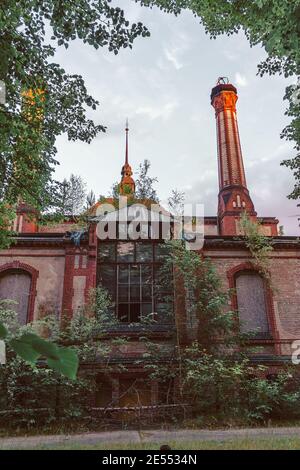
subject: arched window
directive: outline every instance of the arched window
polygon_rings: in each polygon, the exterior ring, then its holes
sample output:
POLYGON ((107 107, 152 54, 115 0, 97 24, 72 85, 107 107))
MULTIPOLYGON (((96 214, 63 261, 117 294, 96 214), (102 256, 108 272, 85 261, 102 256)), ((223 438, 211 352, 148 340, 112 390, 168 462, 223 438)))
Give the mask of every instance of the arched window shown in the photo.
POLYGON ((255 271, 243 271, 237 273, 235 277, 235 283, 237 299, 237 305, 240 321, 240 329, 242 333, 253 333, 256 338, 263 338, 270 337, 270 331, 267 312, 267 305, 264 279, 255 271))
POLYGON ((32 279, 30 274, 24 270, 20 269, 12 270, 5 271, 0 274, 0 300, 13 300, 17 304, 11 304, 9 308, 17 312, 19 321, 21 325, 27 324, 28 319, 29 307, 31 288, 32 279))

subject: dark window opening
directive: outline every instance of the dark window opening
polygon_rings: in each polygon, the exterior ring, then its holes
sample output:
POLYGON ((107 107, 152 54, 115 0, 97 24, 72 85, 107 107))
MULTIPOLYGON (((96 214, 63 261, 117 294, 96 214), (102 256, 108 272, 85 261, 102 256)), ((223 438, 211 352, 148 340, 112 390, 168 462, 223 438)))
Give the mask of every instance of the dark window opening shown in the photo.
POLYGON ((118 304, 118 317, 121 322, 130 323, 135 323, 140 321, 141 309, 141 305, 138 303, 128 304, 124 303, 126 304, 118 304))
POLYGON ((111 405, 112 403, 112 384, 110 380, 97 379, 97 385, 95 397, 95 403, 96 407, 106 407, 111 405))

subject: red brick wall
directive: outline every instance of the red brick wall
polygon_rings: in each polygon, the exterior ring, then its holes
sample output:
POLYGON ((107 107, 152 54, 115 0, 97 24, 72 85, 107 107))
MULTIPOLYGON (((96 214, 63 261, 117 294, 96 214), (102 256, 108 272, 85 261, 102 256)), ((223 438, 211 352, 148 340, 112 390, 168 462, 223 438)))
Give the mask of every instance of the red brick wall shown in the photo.
MULTIPOLYGON (((276 352, 283 354, 290 354, 291 351, 290 344, 294 339, 300 339, 300 250, 296 251, 286 250, 274 250, 270 264, 271 285, 270 302, 271 316, 273 317, 275 334, 276 352)), ((252 261, 247 250, 223 250, 207 250, 204 255, 211 259, 217 270, 222 280, 225 289, 230 288, 230 282, 227 273, 252 261)))

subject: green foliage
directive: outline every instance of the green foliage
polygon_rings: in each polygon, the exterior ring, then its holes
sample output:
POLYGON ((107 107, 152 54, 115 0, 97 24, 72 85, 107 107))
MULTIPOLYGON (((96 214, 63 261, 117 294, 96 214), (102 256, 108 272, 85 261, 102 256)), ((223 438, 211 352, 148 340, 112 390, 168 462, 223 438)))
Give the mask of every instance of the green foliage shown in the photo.
MULTIPOLYGON (((46 359, 49 367, 57 371, 70 379, 75 380, 76 378, 78 366, 78 356, 75 350, 69 348, 67 349, 59 346, 53 342, 42 338, 36 334, 36 329, 39 329, 44 322, 37 322, 33 325, 30 324, 22 327, 19 325, 16 312, 13 310, 12 301, 0 301, 0 339, 4 339, 8 348, 33 367, 37 365, 38 360, 42 359, 46 359)), ((47 327, 51 326, 55 331, 55 321, 47 321, 47 327)), ((56 327, 57 333, 60 329, 56 327)), ((59 339, 57 334, 55 339, 59 339)))
POLYGON ((228 344, 237 341, 234 325, 236 324, 236 313, 232 311, 228 308, 230 293, 225 291, 213 265, 210 260, 201 256, 198 252, 186 249, 184 243, 180 241, 172 241, 167 244, 170 250, 165 262, 166 266, 173 266, 173 287, 178 293, 177 295, 183 297, 185 301, 186 308, 190 315, 195 317, 197 321, 197 339, 201 345, 209 351, 211 351, 218 347, 218 341, 222 336, 222 342, 228 344), (183 291, 180 293, 179 285, 183 291))
POLYGON ((110 0, 98 2, 87 0, 68 0, 60 2, 33 0, 29 2, 12 2, 8 0, 2 0, 0 7, 0 78, 6 85, 6 103, 0 105, 0 202, 15 204, 19 197, 37 209, 42 210, 52 205, 57 186, 52 179, 54 169, 57 163, 55 141, 59 135, 64 134, 72 141, 78 140, 89 143, 100 132, 105 132, 105 126, 94 123, 87 115, 87 110, 95 111, 98 103, 87 91, 83 78, 79 75, 67 73, 62 67, 52 61, 57 49, 62 46, 66 48, 76 39, 95 48, 106 47, 116 55, 121 48, 131 48, 135 39, 139 36, 149 36, 148 30, 140 23, 129 24, 121 8, 112 6, 110 0), (33 92, 31 97, 23 95, 29 91, 33 92))
POLYGON ((149 160, 146 159, 139 165, 138 176, 136 180, 136 185, 135 198, 139 200, 143 200, 148 199, 154 202, 159 202, 158 196, 156 191, 153 186, 158 180, 156 177, 149 176, 149 172, 151 164, 149 160))
MULTIPOLYGON (((267 367, 251 365, 251 355, 256 352, 248 343, 251 336, 239 334, 237 313, 229 310, 230 291, 225 290, 210 260, 202 257, 201 253, 186 250, 184 244, 178 241, 172 241, 166 245, 168 250, 165 260, 165 269, 167 274, 172 266, 174 277, 172 287, 181 292, 182 298, 185 302, 187 316, 195 316, 198 325, 196 339, 189 347, 178 342, 166 363, 154 360, 146 366, 152 378, 157 380, 162 384, 167 384, 175 379, 179 385, 177 391, 183 403, 192 403, 195 414, 210 422, 244 424, 281 416, 292 418, 299 416, 298 403, 300 398, 299 385, 294 375, 296 370, 283 369, 273 381, 266 378, 267 367)), ((270 251, 265 246, 265 241, 250 224, 251 232, 248 245, 265 254, 270 251)), ((157 346, 148 344, 150 356, 159 358, 157 346)))
POLYGON ((111 302, 106 290, 100 287, 90 292, 90 299, 85 309, 79 310, 69 322, 62 321, 63 329, 55 316, 48 316, 37 321, 33 324, 22 326, 18 324, 17 314, 9 306, 9 302, 2 302, 0 306, 0 336, 5 338, 7 349, 7 364, 0 367, 0 425, 4 425, 4 421, 10 420, 10 427, 42 425, 58 420, 81 420, 88 417, 89 402, 93 400, 97 370, 76 374, 79 360, 81 364, 103 358, 109 369, 109 356, 111 349, 109 345, 102 344, 99 340, 113 321, 110 316, 109 310, 111 306, 111 302), (36 332, 43 333, 48 339, 42 339, 36 332))
POLYGON ((96 202, 96 198, 95 194, 92 190, 87 194, 86 199, 86 210, 88 210, 92 208, 96 202))
POLYGON ((168 204, 170 212, 175 216, 182 216, 183 214, 185 195, 185 193, 177 189, 173 189, 169 198, 168 199, 168 204))
POLYGON ((254 260, 254 264, 259 270, 266 280, 269 280, 269 258, 270 254, 273 250, 270 238, 266 237, 262 232, 263 226, 258 222, 253 222, 248 216, 246 212, 243 212, 240 219, 240 225, 242 230, 245 237, 246 245, 250 251, 252 256, 254 260))
MULTIPOLYGON (((62 348, 49 341, 47 341, 32 333, 25 333, 19 337, 10 339, 8 342, 9 347, 21 358, 25 361, 33 365, 35 365, 41 356, 47 359, 47 363, 50 368, 56 371, 75 381, 78 367, 78 356, 74 350, 66 348, 62 348)), ((5 339, 7 335, 7 331, 3 323, 0 323, 0 338, 5 339)))
POLYGON ((2 340, 6 338, 7 334, 7 330, 3 324, 1 322, 0 324, 0 339, 2 340))
POLYGON ((0 249, 4 249, 9 247, 11 244, 11 237, 12 233, 10 229, 12 224, 15 217, 15 213, 13 209, 6 203, 0 201, 0 249))
POLYGON ((265 377, 268 368, 261 366, 251 366, 249 359, 245 357, 236 358, 228 356, 224 358, 209 354, 200 348, 197 342, 190 347, 186 349, 183 358, 184 386, 190 398, 195 405, 198 413, 212 418, 216 421, 230 421, 243 424, 266 420, 271 417, 297 417, 299 413, 297 404, 300 398, 300 393, 298 387, 291 388, 291 372, 285 367, 277 376, 269 379, 265 377))
POLYGON ((86 185, 81 177, 82 176, 71 174, 69 180, 65 179, 60 186, 60 190, 56 197, 56 204, 58 213, 64 216, 79 216, 83 212, 84 208, 84 204, 86 200, 86 185))
POLYGON ((295 142, 295 149, 297 153, 295 157, 285 160, 281 163, 292 170, 295 178, 295 184, 294 189, 288 197, 295 200, 300 198, 300 117, 300 79, 298 79, 298 84, 294 86, 289 86, 286 90, 285 99, 289 101, 289 107, 286 114, 292 118, 291 123, 284 129, 282 133, 282 137, 287 139, 287 140, 295 142))

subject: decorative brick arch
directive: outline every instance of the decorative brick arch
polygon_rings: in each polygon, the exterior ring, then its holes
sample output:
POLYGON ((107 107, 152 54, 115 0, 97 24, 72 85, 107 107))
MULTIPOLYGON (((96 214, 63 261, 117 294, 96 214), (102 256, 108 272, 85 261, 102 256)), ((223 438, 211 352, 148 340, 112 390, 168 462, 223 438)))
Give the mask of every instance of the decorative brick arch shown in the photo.
MULTIPOLYGON (((275 313, 274 309, 273 296, 272 289, 264 279, 264 284, 266 303, 266 311, 271 333, 272 333, 273 342, 278 343, 279 339, 279 334, 276 325, 275 313)), ((236 285, 235 283, 236 275, 239 273, 250 271, 256 273, 262 277, 259 268, 250 262, 244 262, 230 269, 227 273, 229 284, 230 289, 235 289, 236 285)), ((237 311, 238 307, 237 296, 234 291, 231 297, 231 301, 232 309, 237 311)), ((261 341, 264 342, 264 340, 261 341)))
POLYGON ((24 271, 28 273, 31 277, 31 281, 29 297, 28 308, 27 319, 27 323, 32 322, 34 317, 34 310, 35 300, 37 292, 36 288, 37 280, 39 275, 39 271, 27 264, 17 261, 13 261, 0 266, 0 276, 7 272, 18 270, 24 271))

